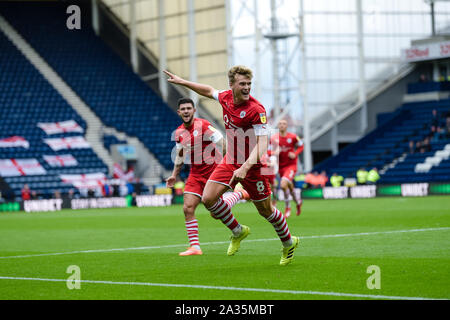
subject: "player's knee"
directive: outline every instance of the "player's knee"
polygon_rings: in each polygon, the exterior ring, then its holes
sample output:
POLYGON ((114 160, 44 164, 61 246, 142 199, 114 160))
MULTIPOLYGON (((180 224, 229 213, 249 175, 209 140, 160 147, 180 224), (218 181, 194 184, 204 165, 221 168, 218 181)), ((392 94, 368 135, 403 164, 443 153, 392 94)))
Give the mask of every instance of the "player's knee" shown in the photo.
POLYGON ((254 203, 259 214, 265 218, 267 218, 272 214, 273 210, 272 202, 271 202, 270 198, 266 198, 268 199, 260 202, 254 202, 254 203))
POLYGON ((289 183, 286 179, 282 179, 280 186, 283 190, 287 190, 289 187, 289 183))
POLYGON ((207 195, 203 195, 202 200, 202 202, 207 209, 212 207, 217 201, 218 200, 214 198, 216 197, 209 196, 207 195))
POLYGON ((259 207, 258 212, 262 217, 266 218, 270 217, 271 213, 272 215, 272 210, 270 206, 265 206, 267 207, 260 208, 259 207))
POLYGON ((186 217, 190 217, 194 214, 195 208, 193 205, 185 204, 184 203, 183 210, 186 217))

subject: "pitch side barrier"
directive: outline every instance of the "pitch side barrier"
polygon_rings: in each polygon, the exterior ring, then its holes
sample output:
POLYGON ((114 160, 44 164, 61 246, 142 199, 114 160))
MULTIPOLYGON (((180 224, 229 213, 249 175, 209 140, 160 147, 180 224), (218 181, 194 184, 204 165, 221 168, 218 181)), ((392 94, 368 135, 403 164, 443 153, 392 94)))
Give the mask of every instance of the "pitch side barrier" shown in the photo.
POLYGON ((82 209, 105 208, 121 208, 137 206, 138 207, 145 207, 168 206, 172 204, 172 194, 165 194, 163 195, 140 195, 133 198, 132 196, 122 197, 89 198, 67 199, 48 199, 30 200, 17 202, 13 202, 0 204, 0 212, 23 211, 28 212, 59 211, 63 209, 70 209, 77 210, 82 209))
MULTIPOLYGON (((302 189, 296 188, 295 191, 304 199, 336 199, 359 198, 370 198, 396 196, 407 197, 412 197, 434 195, 450 195, 450 183, 406 183, 408 184, 388 185, 365 185, 350 187, 329 187, 309 189, 302 189)), ((280 200, 284 200, 284 195, 282 191, 279 191, 278 195, 280 200)))
MULTIPOLYGON (((125 197, 65 199, 52 199, 32 200, 17 202, 0 203, 0 212, 6 212, 23 211, 28 212, 59 211, 63 209, 70 209, 77 210, 81 209, 104 208, 147 207, 168 206, 173 204, 173 194, 160 194, 158 195, 144 195, 138 196, 134 199, 130 196, 125 197)), ((304 189, 296 188, 295 191, 304 199, 336 199, 359 198, 394 197, 413 197, 433 195, 450 195, 450 183, 407 183, 409 184, 375 185, 368 185, 349 187, 329 187, 309 189, 304 189)), ((279 189, 278 196, 278 200, 284 200, 284 193, 279 189)))

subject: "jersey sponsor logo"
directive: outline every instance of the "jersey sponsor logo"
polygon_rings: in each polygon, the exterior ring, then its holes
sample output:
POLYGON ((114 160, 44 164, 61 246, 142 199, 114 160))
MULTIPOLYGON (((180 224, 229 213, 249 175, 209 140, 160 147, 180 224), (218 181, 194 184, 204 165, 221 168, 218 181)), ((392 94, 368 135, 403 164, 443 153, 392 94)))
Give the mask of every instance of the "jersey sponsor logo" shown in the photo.
POLYGON ((244 112, 243 110, 240 114, 240 118, 244 118, 246 114, 245 110, 244 112))
POLYGON ((258 114, 260 115, 261 124, 262 122, 263 124, 266 123, 267 119, 266 120, 266 115, 267 114, 263 113, 258 114))

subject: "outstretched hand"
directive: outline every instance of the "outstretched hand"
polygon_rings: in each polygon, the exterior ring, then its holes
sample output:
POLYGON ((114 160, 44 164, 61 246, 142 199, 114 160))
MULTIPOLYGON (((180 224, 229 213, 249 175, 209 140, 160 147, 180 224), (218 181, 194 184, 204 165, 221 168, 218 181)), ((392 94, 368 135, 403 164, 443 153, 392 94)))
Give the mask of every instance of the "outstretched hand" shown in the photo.
POLYGON ((171 73, 166 70, 163 70, 164 73, 169 76, 169 79, 167 79, 168 82, 176 84, 180 84, 182 80, 182 78, 176 75, 171 73))

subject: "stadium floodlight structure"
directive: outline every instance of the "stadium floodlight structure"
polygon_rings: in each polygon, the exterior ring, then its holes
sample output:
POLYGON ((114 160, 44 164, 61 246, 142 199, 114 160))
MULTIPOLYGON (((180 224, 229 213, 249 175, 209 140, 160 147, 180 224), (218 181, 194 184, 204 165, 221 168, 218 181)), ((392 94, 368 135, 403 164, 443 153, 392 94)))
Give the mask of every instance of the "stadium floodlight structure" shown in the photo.
POLYGON ((450 2, 449 0, 424 0, 424 2, 430 5, 430 9, 431 23, 432 36, 434 36, 436 35, 435 16, 435 2, 450 2))
POLYGON ((283 30, 277 17, 277 0, 270 0, 271 16, 271 25, 270 32, 263 35, 263 36, 270 41, 270 44, 272 56, 273 99, 274 116, 277 121, 280 115, 281 103, 280 91, 283 91, 283 89, 280 85, 283 79, 283 75, 279 73, 282 62, 279 56, 286 53, 282 51, 282 47, 285 41, 289 38, 293 37, 297 37, 300 35, 297 33, 291 33, 286 30, 283 30))
MULTIPOLYGON (((310 142, 313 151, 331 151, 331 154, 338 154, 340 143, 346 144, 356 141, 376 126, 376 114, 380 112, 391 112, 395 106, 387 105, 379 107, 374 98, 414 71, 414 67, 401 60, 401 49, 407 47, 412 39, 427 37, 430 33, 430 9, 424 0, 387 1, 379 0, 317 0, 280 1, 276 1, 278 18, 285 21, 292 18, 294 12, 299 12, 299 17, 294 24, 300 31, 297 37, 288 37, 277 42, 286 42, 291 46, 295 45, 296 54, 294 58, 280 59, 278 62, 289 67, 279 72, 280 78, 289 76, 289 82, 285 87, 299 102, 294 110, 286 107, 296 105, 292 101, 285 105, 281 104, 286 111, 302 120, 305 142, 310 142), (311 138, 307 139, 309 129, 311 138), (297 107, 301 103, 303 108, 297 107)), ((256 86, 254 93, 266 107, 271 107, 276 97, 267 93, 277 86, 276 77, 268 84, 267 76, 272 74, 270 70, 273 58, 270 54, 271 32, 266 32, 264 37, 260 36, 264 21, 270 21, 272 0, 258 1, 259 11, 251 1, 230 0, 236 17, 233 23, 236 30, 246 29, 244 36, 242 31, 233 35, 234 56, 240 61, 251 61, 248 50, 250 41, 254 41, 254 53, 250 56, 255 60, 250 64, 255 70, 255 85, 262 84, 263 89, 259 95, 256 86), (264 65, 263 72, 259 72, 258 64, 264 65), (253 28, 250 19, 254 20, 257 27, 253 28), (245 56, 239 52, 241 48, 245 56)), ((449 1, 436 0, 434 4, 436 31, 449 25, 449 1)), ((308 154, 306 143, 304 156, 308 154)), ((277 90, 281 95, 284 90, 277 90)))

